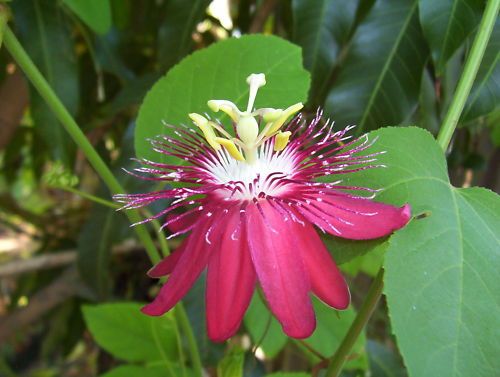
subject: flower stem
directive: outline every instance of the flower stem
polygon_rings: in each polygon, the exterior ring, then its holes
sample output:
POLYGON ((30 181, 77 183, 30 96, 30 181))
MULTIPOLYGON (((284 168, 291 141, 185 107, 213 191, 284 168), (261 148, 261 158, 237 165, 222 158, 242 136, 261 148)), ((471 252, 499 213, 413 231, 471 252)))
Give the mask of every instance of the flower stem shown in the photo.
MULTIPOLYGON (((14 34, 8 26, 5 26, 4 35, 4 43, 13 58, 23 71, 69 134, 83 152, 90 163, 96 171, 108 188, 112 194, 122 193, 126 192, 93 147, 70 114, 30 58, 14 34)), ((188 339, 192 362, 195 368, 197 376, 202 376, 202 366, 198 348, 186 313, 180 302, 177 310, 180 325, 188 339)), ((162 258, 156 248, 152 239, 145 226, 138 224, 134 229, 141 243, 144 247, 152 263, 156 263, 162 258)), ((125 212, 132 223, 140 222, 141 218, 137 211, 130 210, 125 212)))
POLYGON ((372 314, 382 294, 383 286, 383 278, 384 272, 382 268, 381 268, 374 280, 363 303, 342 342, 331 359, 331 361, 326 372, 325 377, 335 377, 339 375, 346 360, 351 350, 372 314))
POLYGON ((443 150, 447 149, 456 127, 477 73, 496 20, 500 4, 500 0, 489 0, 486 7, 478 32, 475 38, 470 52, 465 64, 464 68, 451 104, 438 134, 437 141, 443 150))
MULTIPOLYGON (((460 79, 450 107, 446 115, 437 138, 437 141, 443 150, 447 149, 458 122, 477 73, 496 20, 500 4, 500 0, 489 0, 486 7, 478 32, 475 38, 469 55, 466 61, 462 75, 460 79)), ((372 314, 381 295, 383 290, 383 269, 381 268, 374 280, 366 297, 357 315, 339 347, 332 357, 326 373, 324 377, 337 377, 340 373, 348 355, 372 314)))

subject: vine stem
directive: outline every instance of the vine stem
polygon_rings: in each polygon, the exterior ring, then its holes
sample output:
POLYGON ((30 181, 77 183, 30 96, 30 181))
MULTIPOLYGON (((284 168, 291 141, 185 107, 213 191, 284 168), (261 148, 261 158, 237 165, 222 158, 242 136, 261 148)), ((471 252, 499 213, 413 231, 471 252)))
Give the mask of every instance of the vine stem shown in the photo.
POLYGON ((443 150, 447 149, 457 125, 474 81, 493 29, 495 24, 500 4, 500 0, 489 0, 486 6, 484 14, 480 24, 478 32, 475 38, 469 55, 466 61, 463 72, 457 86, 452 102, 441 127, 436 140, 443 150))
MULTIPOLYGON (((60 100, 26 52, 8 25, 6 25, 4 30, 3 39, 5 46, 13 58, 19 66, 69 134, 82 151, 97 173, 101 178, 112 194, 117 194, 126 192, 88 140, 76 122, 60 100)), ((178 320, 188 339, 188 343, 191 356, 191 360, 197 375, 201 377, 203 373, 201 361, 199 352, 190 323, 182 303, 179 303, 176 311, 178 320)), ((145 226, 141 225, 136 225, 134 229, 141 243, 144 247, 152 263, 160 262, 161 256, 145 226)), ((138 223, 142 218, 136 210, 130 210, 125 212, 131 223, 138 223)), ((4 12, 0 11, 0 15, 4 12)))
MULTIPOLYGON (((485 51, 495 23, 499 8, 500 0, 489 0, 486 7, 469 55, 466 61, 462 75, 460 79, 449 109, 441 126, 436 140, 444 152, 448 147, 471 89, 485 51)), ((369 290, 369 291, 356 317, 350 327, 342 342, 331 359, 325 377, 337 377, 340 373, 348 355, 371 316, 383 292, 383 278, 384 272, 382 267, 381 267, 369 290)))
POLYGON ((351 350, 372 314, 382 294, 383 286, 383 278, 384 272, 382 268, 381 268, 370 287, 367 295, 356 317, 352 323, 342 342, 331 359, 326 372, 325 377, 335 377, 339 375, 347 358, 349 355, 351 350))

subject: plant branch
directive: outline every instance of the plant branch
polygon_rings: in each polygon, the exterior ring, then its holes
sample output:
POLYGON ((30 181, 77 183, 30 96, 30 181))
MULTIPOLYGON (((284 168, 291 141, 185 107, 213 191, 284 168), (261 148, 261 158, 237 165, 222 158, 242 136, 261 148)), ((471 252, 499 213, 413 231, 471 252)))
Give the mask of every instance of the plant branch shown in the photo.
POLYGON ((496 20, 500 4, 500 0, 489 0, 479 27, 479 30, 475 38, 470 52, 465 64, 464 69, 449 109, 445 117, 437 138, 437 141, 443 150, 447 149, 457 125, 479 68, 496 20))
POLYGON ((382 268, 381 268, 374 280, 363 303, 342 342, 331 359, 325 377, 335 377, 339 375, 346 360, 351 350, 372 314, 382 294, 383 286, 383 278, 384 272, 382 268))

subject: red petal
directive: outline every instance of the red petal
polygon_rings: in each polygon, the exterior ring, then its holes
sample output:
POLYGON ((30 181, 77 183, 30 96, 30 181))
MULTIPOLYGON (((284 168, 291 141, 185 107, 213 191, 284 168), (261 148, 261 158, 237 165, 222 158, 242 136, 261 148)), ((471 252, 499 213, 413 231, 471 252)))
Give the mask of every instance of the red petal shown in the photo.
POLYGON ((339 192, 333 195, 323 195, 315 198, 319 200, 312 200, 307 208, 311 212, 305 216, 312 222, 333 235, 344 238, 360 240, 377 238, 385 236, 406 225, 411 216, 411 210, 409 204, 399 207, 373 201, 368 199, 355 198, 339 192))
POLYGON ((169 214, 167 217, 167 221, 172 221, 167 227, 172 233, 176 233, 182 230, 187 228, 191 225, 203 215, 198 211, 193 211, 189 213, 179 214, 169 214))
POLYGON ((182 245, 172 253, 165 258, 150 269, 147 274, 153 278, 158 278, 169 274, 173 271, 179 260, 182 254, 183 249, 185 249, 185 246, 189 239, 184 241, 182 245))
POLYGON ((308 293, 310 289, 310 283, 300 255, 297 251, 297 241, 289 220, 285 222, 280 214, 265 201, 260 201, 262 214, 255 204, 248 205, 246 215, 249 246, 255 269, 266 298, 273 313, 281 323, 286 334, 295 338, 305 338, 311 335, 316 325, 314 312, 308 293))
POLYGON ((238 329, 245 312, 251 300, 254 289, 256 276, 248 248, 246 234, 240 230, 240 214, 238 208, 223 218, 225 231, 222 235, 220 243, 218 247, 211 256, 208 265, 206 296, 207 308, 207 325, 208 335, 211 340, 218 342, 226 340, 233 335, 238 329))
POLYGON ((341 273, 314 228, 309 223, 304 226, 295 223, 295 232, 300 242, 297 246, 298 251, 300 251, 305 265, 309 273, 313 293, 324 302, 334 308, 341 310, 345 309, 349 306, 350 300, 350 296, 349 289, 341 273))
POLYGON ((185 245, 185 250, 182 252, 174 270, 165 284, 164 284, 155 300, 141 309, 143 313, 154 316, 162 315, 169 310, 185 295, 206 265, 208 260, 211 245, 206 242, 205 235, 212 223, 207 221, 203 223, 189 235, 185 245))

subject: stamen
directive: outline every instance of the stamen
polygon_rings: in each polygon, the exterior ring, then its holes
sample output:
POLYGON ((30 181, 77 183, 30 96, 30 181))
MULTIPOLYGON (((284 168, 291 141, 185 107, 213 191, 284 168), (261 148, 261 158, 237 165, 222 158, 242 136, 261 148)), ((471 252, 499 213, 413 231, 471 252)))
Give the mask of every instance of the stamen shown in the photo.
POLYGON ((265 134, 265 136, 270 136, 272 135, 281 128, 288 118, 293 115, 299 111, 304 107, 302 103, 298 103, 293 105, 284 110, 281 115, 277 120, 273 122, 271 127, 269 129, 265 134))
POLYGON ((221 149, 220 144, 216 140, 217 136, 214 131, 210 123, 207 119, 200 115, 196 113, 190 113, 189 116, 193 121, 201 130, 205 138, 212 148, 217 151, 221 149))
POLYGON ((224 146, 227 151, 235 160, 240 161, 245 161, 244 157, 238 149, 233 141, 224 138, 216 137, 215 141, 224 146))
POLYGON ((291 133, 290 131, 282 132, 281 131, 276 135, 275 140, 274 147, 274 151, 279 152, 277 151, 282 151, 287 145, 288 144, 291 133))

